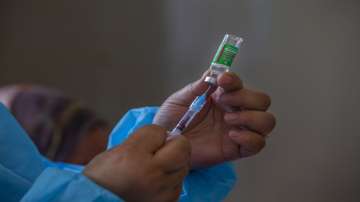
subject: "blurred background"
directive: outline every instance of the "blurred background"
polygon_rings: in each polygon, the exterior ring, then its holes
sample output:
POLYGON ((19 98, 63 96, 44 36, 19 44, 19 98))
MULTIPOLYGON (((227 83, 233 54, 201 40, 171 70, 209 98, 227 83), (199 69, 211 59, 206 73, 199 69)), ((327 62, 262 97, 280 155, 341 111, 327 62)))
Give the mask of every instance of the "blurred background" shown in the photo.
POLYGON ((198 78, 207 67, 217 47, 225 32, 233 33, 243 37, 245 42, 232 70, 239 73, 248 86, 263 90, 272 96, 273 104, 271 110, 277 116, 278 124, 264 151, 258 156, 236 162, 239 179, 236 187, 226 201, 275 202, 284 201, 305 202, 356 202, 360 201, 360 145, 360 115, 360 78, 360 0, 285 0, 229 0, 137 1, 123 0, 91 1, 87 0, 53 1, 0 0, 0 85, 19 83, 35 83, 55 88, 89 106, 114 124, 130 108, 151 105, 160 105, 166 97, 186 84, 198 78))

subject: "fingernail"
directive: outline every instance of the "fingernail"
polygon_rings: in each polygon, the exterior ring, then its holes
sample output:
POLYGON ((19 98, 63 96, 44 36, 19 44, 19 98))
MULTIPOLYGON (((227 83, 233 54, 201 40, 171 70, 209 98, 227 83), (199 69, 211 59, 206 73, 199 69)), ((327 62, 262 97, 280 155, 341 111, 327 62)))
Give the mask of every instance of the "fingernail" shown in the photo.
POLYGON ((234 131, 230 131, 229 134, 230 137, 236 138, 240 136, 240 134, 239 133, 234 131))
POLYGON ((228 84, 232 83, 232 79, 233 80, 231 76, 225 73, 221 76, 222 83, 227 84, 228 84))
POLYGON ((229 121, 229 122, 233 121, 237 119, 237 115, 234 113, 226 113, 224 117, 225 121, 229 121))

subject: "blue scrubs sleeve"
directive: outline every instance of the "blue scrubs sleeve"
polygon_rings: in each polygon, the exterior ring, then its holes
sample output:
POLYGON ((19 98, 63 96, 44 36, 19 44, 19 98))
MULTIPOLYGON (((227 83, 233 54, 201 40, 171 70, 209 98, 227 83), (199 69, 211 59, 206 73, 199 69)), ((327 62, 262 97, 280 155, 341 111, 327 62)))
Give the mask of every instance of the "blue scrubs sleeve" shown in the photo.
POLYGON ((81 174, 81 167, 75 165, 59 164, 51 162, 46 159, 40 154, 30 138, 4 106, 0 102, 0 201, 12 202, 25 201, 37 202, 48 201, 88 201, 96 201, 100 202, 111 201, 123 201, 110 192, 96 184, 81 174))
POLYGON ((102 202, 118 202, 123 201, 115 195, 109 191, 99 186, 95 183, 80 173, 77 173, 65 170, 61 170, 57 168, 47 168, 39 177, 33 185, 29 192, 25 196, 22 200, 24 202, 47 202, 51 201, 62 202, 74 201, 79 202, 91 202, 95 201, 102 202))
POLYGON ((1 201, 5 201, 10 202, 15 201, 19 201, 22 197, 32 185, 33 181, 38 177, 45 168, 46 164, 37 149, 28 136, 15 119, 8 111, 5 106, 0 103, 0 197, 1 201))
MULTIPOLYGON (((236 175, 232 163, 225 163, 219 165, 204 169, 192 170, 186 178, 183 184, 183 190, 180 199, 181 202, 212 202, 223 201, 233 187, 236 181, 236 175)), ((131 110, 124 116, 113 130, 110 136, 108 144, 108 149, 109 149, 124 142, 135 130, 145 125, 151 124, 158 109, 157 107, 145 107, 131 110)))

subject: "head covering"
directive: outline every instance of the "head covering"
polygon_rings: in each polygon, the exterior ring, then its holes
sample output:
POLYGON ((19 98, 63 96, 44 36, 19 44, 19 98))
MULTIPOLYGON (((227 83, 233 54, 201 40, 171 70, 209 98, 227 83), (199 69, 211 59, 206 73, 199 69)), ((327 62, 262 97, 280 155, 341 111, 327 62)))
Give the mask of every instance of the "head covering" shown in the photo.
POLYGON ((97 118, 95 113, 57 91, 39 86, 31 86, 33 87, 20 89, 14 96, 11 102, 10 109, 15 117, 27 132, 41 153, 49 158, 49 159, 57 161, 64 161, 71 153, 83 135, 85 135, 88 130, 95 127, 104 127, 108 124, 103 120, 97 118))

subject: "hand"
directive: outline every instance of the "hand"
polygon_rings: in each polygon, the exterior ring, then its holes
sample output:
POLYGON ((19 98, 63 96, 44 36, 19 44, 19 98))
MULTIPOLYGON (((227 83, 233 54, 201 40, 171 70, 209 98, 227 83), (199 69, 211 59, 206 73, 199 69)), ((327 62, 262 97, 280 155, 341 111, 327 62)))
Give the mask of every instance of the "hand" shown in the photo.
MULTIPOLYGON (((219 88, 215 91, 209 99, 203 110, 197 115, 184 134, 190 140, 192 147, 192 154, 191 158, 192 168, 197 168, 212 165, 253 155, 259 152, 265 145, 265 137, 271 132, 275 125, 275 120, 274 116, 266 111, 270 105, 270 98, 266 94, 244 88, 240 79, 235 73, 223 73, 217 80, 219 88)), ((202 78, 170 96, 162 105, 155 118, 153 123, 171 130, 187 110, 189 106, 195 97, 204 93, 208 86, 204 81, 205 73, 202 78)))
POLYGON ((189 171, 191 147, 186 137, 176 137, 166 141, 167 135, 166 130, 158 126, 152 125, 141 128, 131 136, 124 144, 103 153, 94 158, 85 168, 84 175, 88 177, 100 185, 108 189, 119 196, 126 201, 130 201, 134 202, 141 201, 177 201, 182 188, 182 181, 189 171))

